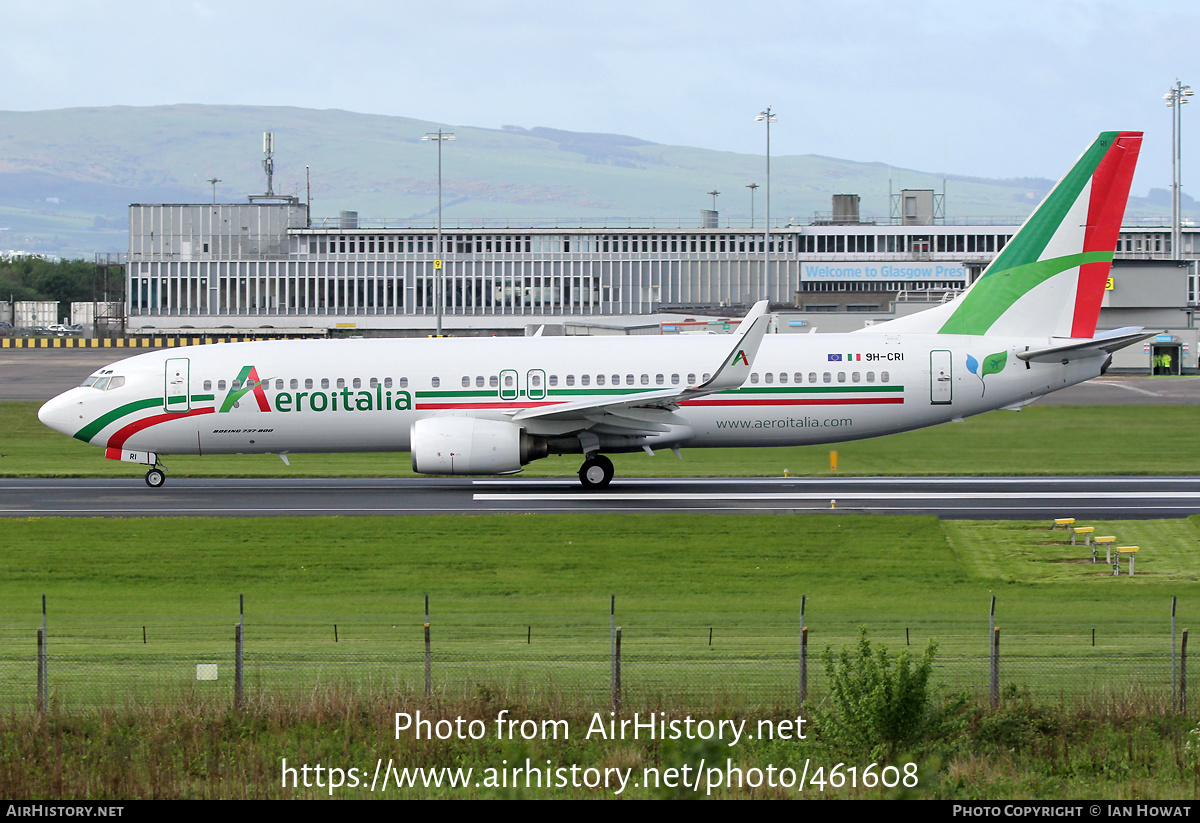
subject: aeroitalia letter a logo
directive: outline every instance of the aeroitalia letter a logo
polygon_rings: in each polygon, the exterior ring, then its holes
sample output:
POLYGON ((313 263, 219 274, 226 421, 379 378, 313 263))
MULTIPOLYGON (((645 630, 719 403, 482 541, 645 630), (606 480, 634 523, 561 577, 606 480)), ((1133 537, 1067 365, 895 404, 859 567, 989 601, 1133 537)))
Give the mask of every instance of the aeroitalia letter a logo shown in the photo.
POLYGON ((257 374, 256 367, 250 365, 243 368, 234 382, 235 386, 240 384, 241 388, 231 390, 225 399, 220 410, 222 413, 230 411, 236 403, 247 393, 253 391, 260 410, 266 412, 271 411, 265 392, 262 387, 263 382, 257 374))
POLYGON ((729 365, 733 365, 737 363, 739 359, 745 366, 749 366, 749 363, 744 351, 745 350, 739 350, 729 365))

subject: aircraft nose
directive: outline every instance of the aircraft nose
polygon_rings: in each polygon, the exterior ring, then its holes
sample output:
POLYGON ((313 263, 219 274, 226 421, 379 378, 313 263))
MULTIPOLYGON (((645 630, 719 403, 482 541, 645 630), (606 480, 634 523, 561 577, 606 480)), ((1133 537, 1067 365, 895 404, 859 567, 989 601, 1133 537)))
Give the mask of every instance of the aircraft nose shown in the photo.
POLYGON ((61 433, 70 435, 83 426, 81 415, 81 402, 74 396, 74 390, 55 397, 43 404, 38 411, 38 418, 45 425, 61 433))

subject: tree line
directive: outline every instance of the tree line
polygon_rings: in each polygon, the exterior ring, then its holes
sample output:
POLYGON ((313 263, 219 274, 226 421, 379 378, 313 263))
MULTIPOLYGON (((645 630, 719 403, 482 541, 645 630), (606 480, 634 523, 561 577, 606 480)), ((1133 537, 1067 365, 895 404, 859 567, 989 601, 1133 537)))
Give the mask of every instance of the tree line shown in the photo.
POLYGON ((49 260, 32 256, 0 259, 0 300, 29 301, 49 300, 64 303, 102 300, 123 301, 125 276, 123 266, 103 266, 83 259, 67 260, 49 260))

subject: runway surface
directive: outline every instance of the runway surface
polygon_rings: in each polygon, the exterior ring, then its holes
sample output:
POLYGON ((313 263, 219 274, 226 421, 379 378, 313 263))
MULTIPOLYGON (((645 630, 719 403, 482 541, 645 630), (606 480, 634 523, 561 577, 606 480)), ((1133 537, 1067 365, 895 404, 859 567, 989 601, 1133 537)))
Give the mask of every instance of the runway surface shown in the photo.
POLYGON ((125 517, 226 516, 244 517, 406 515, 509 512, 604 512, 815 513, 932 514, 951 519, 1049 519, 1060 517, 1099 519, 1175 518, 1200 513, 1200 477, 1025 478, 960 478, 710 479, 617 479, 605 491, 584 491, 575 480, 435 478, 397 479, 171 479, 159 490, 150 489, 139 479, 0 479, 0 516, 118 516, 125 517))

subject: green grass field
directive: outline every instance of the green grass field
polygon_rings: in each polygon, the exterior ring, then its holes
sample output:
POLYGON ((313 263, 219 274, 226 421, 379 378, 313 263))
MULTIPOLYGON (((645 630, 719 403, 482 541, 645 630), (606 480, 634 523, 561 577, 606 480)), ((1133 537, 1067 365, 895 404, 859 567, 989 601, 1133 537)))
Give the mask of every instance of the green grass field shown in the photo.
MULTIPOLYGON (((1196 425, 1196 409, 1184 406, 1132 406, 1032 407, 1019 412, 996 411, 953 424, 861 441, 797 448, 684 450, 682 462, 665 450, 652 458, 642 453, 613 456, 618 477, 680 476, 768 476, 829 474, 829 452, 837 450, 841 475, 993 475, 1194 474, 1200 471, 1200 438, 1190 436, 1196 425)), ((0 401, 0 476, 136 477, 143 472, 136 465, 105 460, 101 450, 47 429, 36 419, 37 403, 0 401)), ((164 457, 172 477, 412 477, 409 456, 405 454, 289 455, 290 468, 274 455, 164 457)), ((579 464, 578 455, 542 459, 525 467, 529 476, 574 476, 579 464)))
MULTIPOLYGON (((807 597, 810 699, 821 702, 828 692, 818 654, 855 643, 860 625, 893 653, 936 642, 938 695, 962 689, 981 700, 987 689, 988 608, 994 595, 1002 641, 1001 681, 1008 698, 998 714, 975 709, 958 743, 942 743, 922 754, 922 797, 1184 797, 1192 791, 1182 746, 1189 723, 1170 714, 1171 598, 1177 596, 1180 631, 1200 618, 1200 519, 1095 522, 1099 532, 1142 546, 1135 577, 1117 577, 1043 522, 975 522, 828 513, 817 515, 507 515, 380 518, 12 519, 0 523, 0 792, 12 797, 295 797, 278 787, 279 758, 336 763, 397 756, 407 765, 485 764, 525 756, 588 764, 671 765, 725 753, 700 746, 569 742, 520 744, 392 741, 389 712, 405 710, 487 717, 502 708, 583 723, 591 711, 607 712, 610 696, 610 596, 616 595, 625 708, 707 716, 784 717, 795 712, 801 597, 807 597), (233 642, 239 595, 245 595, 247 711, 231 713, 233 642), (51 714, 34 715, 35 639, 46 594, 51 714), (424 595, 430 598, 432 697, 424 697, 424 595), (218 682, 196 682, 196 663, 218 663, 218 682)), ((1195 473, 1188 408, 1034 408, 1020 413, 996 412, 956 425, 833 447, 686 452, 682 464, 669 454, 620 456, 620 474, 765 475, 825 473, 834 447, 846 474, 1014 474, 1195 473)), ((99 450, 46 430, 35 419, 36 404, 0 403, 0 475, 130 476, 139 468, 104 460, 99 450)), ((170 459, 173 476, 408 475, 407 455, 293 455, 290 470, 272 456, 170 459)), ((815 743, 787 746, 762 742, 735 751, 744 763, 798 765, 806 757, 829 766, 846 756, 815 743)), ((398 796, 512 796, 512 791, 421 790, 398 796)), ((539 474, 574 474, 573 458, 533 464, 539 474)), ((833 796, 895 797, 896 792, 843 791, 833 796)), ((796 796, 754 790, 731 796, 796 796)), ((554 796, 605 796, 567 790, 554 796)))
POLYGON ((861 624, 886 645, 940 643, 946 684, 980 693, 986 686, 987 608, 996 594, 1006 650, 1023 673, 1010 679, 1042 695, 1079 695, 1097 686, 1168 688, 1170 597, 1180 596, 1180 627, 1200 612, 1200 519, 1096 523, 1102 530, 1144 547, 1136 577, 1111 577, 1111 567, 1084 562, 1090 555, 1041 523, 940 522, 934 517, 800 516, 574 515, 383 518, 162 519, 37 519, 8 521, 0 571, 3 660, 0 689, 11 703, 28 704, 33 638, 41 623, 40 594, 48 595, 48 622, 61 696, 88 704, 129 686, 121 667, 139 668, 145 686, 189 686, 193 662, 230 661, 239 595, 246 595, 247 654, 263 687, 310 689, 315 678, 362 683, 369 677, 408 686, 423 682, 423 595, 430 595, 439 689, 447 693, 554 681, 602 705, 607 696, 610 595, 616 595, 617 624, 623 627, 630 694, 679 696, 728 692, 749 703, 788 701, 794 687, 801 596, 806 596, 812 650, 852 642, 861 624))
MULTIPOLYGON (((421 710, 434 717, 492 717, 503 708, 527 717, 569 718, 578 735, 592 711, 607 716, 609 701, 609 596, 616 594, 616 624, 623 628, 624 709, 709 717, 783 718, 795 715, 799 600, 807 595, 811 700, 824 700, 825 680, 817 659, 823 647, 853 644, 860 624, 893 653, 937 641, 937 693, 962 689, 978 696, 986 693, 988 608, 994 594, 1003 638, 1002 685, 1009 696, 999 714, 972 708, 959 742, 943 741, 921 755, 921 797, 1181 797, 1190 791, 1181 748, 1189 722, 1170 715, 1170 601, 1178 595, 1180 629, 1200 615, 1200 519, 1096 523, 1146 548, 1135 577, 1112 578, 1108 568, 1079 562, 1086 553, 1041 523, 940 522, 934 518, 827 514, 790 516, 499 515, 474 517, 214 519, 35 519, 6 521, 0 576, 0 785, 9 797, 316 797, 325 792, 280 788, 279 759, 351 766, 394 757, 403 765, 486 767, 524 756, 565 763, 666 767, 732 754, 741 766, 851 763, 822 744, 745 743, 733 751, 704 744, 619 743, 591 740, 527 743, 393 740, 391 712, 421 710), (47 596, 53 710, 44 720, 33 715, 35 632, 41 624, 41 593, 47 596), (247 710, 231 712, 233 635, 240 593, 246 596, 247 710), (424 698, 423 595, 430 595, 433 697, 424 698), (195 663, 219 663, 220 681, 194 681, 195 663)), ((506 790, 395 791, 389 796, 513 796, 506 790)), ((898 792, 841 790, 836 797, 891 797, 898 792)), ((787 792, 738 792, 721 796, 796 796, 787 792)), ((550 796, 609 796, 568 789, 550 796)), ((369 796, 361 787, 335 796, 369 796)))

